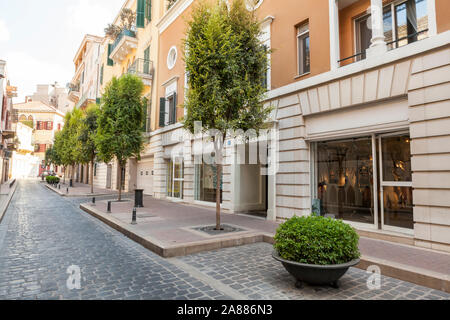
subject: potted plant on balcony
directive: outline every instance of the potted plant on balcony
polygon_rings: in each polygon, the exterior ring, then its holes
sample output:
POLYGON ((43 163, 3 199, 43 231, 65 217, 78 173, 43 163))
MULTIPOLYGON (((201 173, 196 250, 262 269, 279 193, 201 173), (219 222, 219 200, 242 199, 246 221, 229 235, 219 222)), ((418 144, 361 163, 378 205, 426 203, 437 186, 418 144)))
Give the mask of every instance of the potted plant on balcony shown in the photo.
POLYGON ((338 289, 338 280, 346 273, 349 268, 358 264, 360 255, 358 247, 359 237, 355 230, 349 225, 339 220, 313 215, 308 217, 299 217, 295 216, 287 221, 279 227, 276 233, 274 247, 273 258, 281 262, 288 272, 297 279, 296 287, 302 288, 304 283, 315 285, 330 285, 338 289))

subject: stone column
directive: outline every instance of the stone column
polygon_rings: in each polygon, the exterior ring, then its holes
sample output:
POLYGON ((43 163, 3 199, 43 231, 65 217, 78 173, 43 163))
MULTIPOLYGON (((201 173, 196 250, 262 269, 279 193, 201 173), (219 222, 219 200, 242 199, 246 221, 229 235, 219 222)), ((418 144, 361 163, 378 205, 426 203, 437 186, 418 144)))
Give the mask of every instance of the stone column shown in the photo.
POLYGON ((379 55, 383 53, 387 52, 387 48, 385 40, 383 24, 383 11, 382 0, 371 0, 371 24, 372 34, 371 45, 367 52, 367 58, 379 55))

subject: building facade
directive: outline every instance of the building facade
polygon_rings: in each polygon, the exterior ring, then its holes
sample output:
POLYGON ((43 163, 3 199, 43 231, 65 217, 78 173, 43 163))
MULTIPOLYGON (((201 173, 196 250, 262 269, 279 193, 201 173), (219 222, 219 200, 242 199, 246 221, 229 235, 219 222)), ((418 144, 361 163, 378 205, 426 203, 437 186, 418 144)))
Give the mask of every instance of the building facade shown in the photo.
MULTIPOLYGON (((276 0, 248 1, 248 10, 254 12, 261 23, 261 43, 270 48, 266 103, 274 109, 268 121, 276 135, 268 138, 268 157, 277 170, 264 174, 266 163, 260 159, 255 163, 230 161, 224 166, 221 181, 222 208, 228 212, 254 214, 272 220, 284 220, 296 215, 318 214, 342 219, 356 227, 362 235, 450 252, 450 86, 450 3, 445 0, 284 0, 282 5, 276 0)), ((147 145, 140 161, 131 160, 124 172, 118 173, 115 164, 97 164, 95 183, 99 187, 115 188, 118 174, 124 174, 125 190, 144 189, 144 193, 158 198, 209 206, 215 206, 217 176, 214 164, 194 161, 203 155, 201 136, 187 138, 180 122, 185 114, 183 106, 188 83, 183 58, 187 22, 196 0, 160 1, 129 1, 122 6, 137 12, 136 29, 125 30, 114 40, 105 39, 101 66, 101 91, 111 78, 129 72, 141 74, 149 101, 147 128, 147 145)), ((226 141, 226 160, 237 160, 239 150, 246 150, 250 147, 231 139, 226 141)), ((119 25, 119 14, 114 23, 119 25)))
MULTIPOLYGON (((45 165, 45 153, 53 144, 56 131, 61 131, 64 124, 64 114, 57 109, 40 101, 33 101, 28 98, 26 102, 17 104, 14 105, 14 110, 17 116, 17 121, 33 129, 31 144, 34 146, 33 155, 39 159, 39 167, 37 172, 35 172, 35 176, 40 176, 43 172, 51 169, 45 165)), ((54 168, 58 174, 62 174, 62 168, 54 168)))
POLYGON ((8 81, 7 65, 6 61, 0 59, 0 103, 1 107, 0 124, 1 137, 0 146, 0 171, 1 175, 0 179, 0 183, 4 183, 10 179, 10 173, 12 161, 12 153, 15 147, 15 133, 12 127, 12 119, 13 113, 12 106, 13 108, 12 98, 17 96, 17 88, 12 86, 11 85, 9 79, 8 81))

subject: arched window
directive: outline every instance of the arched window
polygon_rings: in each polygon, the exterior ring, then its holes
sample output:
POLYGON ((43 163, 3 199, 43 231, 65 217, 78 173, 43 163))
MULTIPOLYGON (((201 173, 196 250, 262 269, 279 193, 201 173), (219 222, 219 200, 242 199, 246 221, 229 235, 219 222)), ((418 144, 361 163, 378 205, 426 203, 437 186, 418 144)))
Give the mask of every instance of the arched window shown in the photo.
POLYGON ((19 118, 19 122, 27 121, 27 117, 24 115, 20 115, 19 118))

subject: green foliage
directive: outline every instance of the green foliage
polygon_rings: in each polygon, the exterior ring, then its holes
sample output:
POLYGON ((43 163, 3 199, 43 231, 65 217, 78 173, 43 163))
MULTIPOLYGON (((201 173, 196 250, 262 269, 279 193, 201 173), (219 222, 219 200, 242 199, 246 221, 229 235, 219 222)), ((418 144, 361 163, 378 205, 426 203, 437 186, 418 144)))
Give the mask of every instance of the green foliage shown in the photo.
POLYGON ((295 216, 287 221, 279 227, 275 236, 275 243, 274 247, 283 259, 301 263, 321 265, 340 264, 349 262, 360 257, 360 253, 358 247, 359 236, 352 227, 339 220, 319 216, 299 217, 295 216))
POLYGON ((106 87, 97 121, 98 127, 97 134, 95 139, 98 150, 98 158, 107 163, 116 158, 120 165, 124 166, 129 158, 134 157, 139 158, 143 147, 142 127, 144 122, 144 108, 146 108, 146 100, 142 98, 143 86, 142 80, 134 75, 127 74, 118 79, 114 77, 106 87))
POLYGON ((90 162, 94 160, 97 148, 96 147, 95 140, 97 132, 98 127, 97 122, 99 111, 99 107, 95 104, 90 104, 87 108, 79 126, 78 137, 78 146, 79 157, 80 163, 85 163, 90 162))
POLYGON ((193 133, 195 121, 201 121, 203 126, 204 130, 217 129, 224 133, 230 130, 244 130, 253 129, 257 131, 263 127, 272 109, 264 106, 262 102, 267 89, 263 85, 263 80, 268 69, 267 50, 259 40, 260 26, 254 14, 248 11, 243 0, 234 0, 230 6, 230 11, 222 0, 214 5, 202 2, 194 9, 192 19, 188 24, 185 59, 188 76, 188 87, 186 104, 187 114, 184 120, 184 127, 193 133))
POLYGON ((58 184, 60 182, 60 178, 55 176, 47 176, 46 178, 46 182, 49 184, 58 184))

